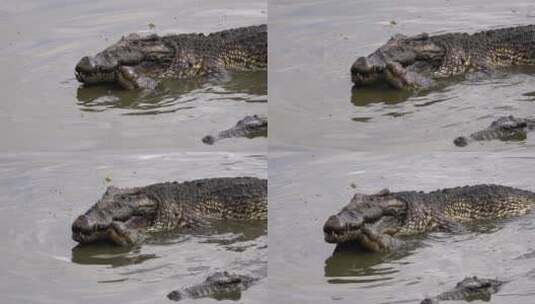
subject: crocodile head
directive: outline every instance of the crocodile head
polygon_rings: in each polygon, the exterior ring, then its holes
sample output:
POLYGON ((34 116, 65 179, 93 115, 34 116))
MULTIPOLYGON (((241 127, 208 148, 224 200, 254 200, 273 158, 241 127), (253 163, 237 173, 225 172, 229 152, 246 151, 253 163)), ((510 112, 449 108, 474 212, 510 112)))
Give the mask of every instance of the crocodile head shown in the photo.
POLYGON ((82 244, 98 241, 109 241, 122 246, 133 245, 142 241, 144 236, 144 232, 154 221, 157 212, 157 203, 142 192, 135 189, 121 189, 110 186, 101 199, 84 214, 79 216, 72 224, 72 239, 82 244))
POLYGON ((164 72, 168 67, 175 52, 171 46, 165 44, 163 39, 155 34, 144 36, 134 33, 122 38, 121 40, 94 56, 87 56, 82 58, 75 67, 75 75, 78 80, 85 84, 116 83, 127 89, 148 88, 154 88, 156 85, 156 80, 149 75, 156 75, 156 71, 164 72))
POLYGON ((392 37, 389 41, 367 57, 359 57, 353 64, 351 68, 351 75, 352 81, 357 87, 371 85, 377 83, 385 82, 394 87, 400 89, 406 89, 425 88, 430 86, 434 83, 431 77, 433 71, 440 65, 445 54, 445 50, 433 42, 427 34, 425 33, 416 36, 410 37, 399 34, 392 37))
POLYGON ((377 194, 371 195, 356 194, 348 205, 335 215, 330 216, 323 227, 325 241, 329 243, 357 243, 363 248, 375 252, 388 251, 399 247, 402 242, 394 237, 400 230, 404 221, 406 213, 406 204, 402 201, 391 196, 387 190, 385 190, 377 194))
POLYGON ((467 277, 460 282, 458 282, 454 288, 448 291, 444 292, 433 298, 427 298, 420 302, 420 304, 437 304, 441 301, 462 301, 471 302, 477 300, 488 302, 491 301, 491 296, 499 291, 507 282, 493 279, 478 278, 474 276, 472 277, 467 277))

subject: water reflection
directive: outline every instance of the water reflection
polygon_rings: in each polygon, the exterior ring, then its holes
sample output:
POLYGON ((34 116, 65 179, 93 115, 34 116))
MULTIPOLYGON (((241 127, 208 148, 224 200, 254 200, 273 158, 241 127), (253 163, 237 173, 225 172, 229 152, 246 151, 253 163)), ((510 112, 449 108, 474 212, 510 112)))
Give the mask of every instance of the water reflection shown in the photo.
POLYGON ((416 246, 416 243, 412 243, 394 252, 388 253, 379 253, 366 251, 356 244, 343 244, 337 245, 332 255, 325 260, 324 275, 328 278, 328 282, 333 284, 354 283, 366 283, 389 280, 393 279, 394 276, 398 271, 391 262, 400 260, 410 255, 416 246))
POLYGON ((77 90, 77 103, 82 111, 99 112, 111 109, 118 109, 137 110, 126 115, 154 114, 169 113, 181 110, 193 109, 198 106, 198 101, 209 101, 228 100, 250 102, 267 102, 267 72, 235 72, 221 79, 191 79, 178 81, 174 80, 166 80, 161 82, 155 90, 125 90, 115 84, 87 85, 80 85, 77 90))
MULTIPOLYGON (((146 243, 152 245, 160 246, 178 245, 185 242, 196 242, 200 244, 213 244, 217 246, 221 246, 226 250, 239 253, 244 252, 248 249, 265 249, 262 241, 256 242, 259 237, 267 235, 267 223, 263 221, 246 222, 221 221, 212 223, 212 224, 204 228, 193 231, 188 231, 157 233, 151 234, 146 243)), ((72 248, 71 262, 86 265, 109 265, 113 267, 117 267, 143 263, 148 260, 159 258, 154 254, 145 254, 141 253, 141 245, 133 247, 121 247, 108 242, 97 242, 89 244, 79 245, 72 248)))
POLYGON ((386 84, 379 84, 374 86, 362 87, 353 87, 351 90, 351 103, 358 107, 366 106, 374 103, 395 104, 407 101, 415 93, 407 90, 402 90, 396 89, 391 87, 386 84))
POLYGON ((112 267, 118 267, 142 263, 148 260, 159 258, 154 254, 142 254, 139 248, 126 248, 104 243, 95 243, 82 246, 80 245, 74 247, 72 250, 71 262, 83 265, 108 265, 112 267))

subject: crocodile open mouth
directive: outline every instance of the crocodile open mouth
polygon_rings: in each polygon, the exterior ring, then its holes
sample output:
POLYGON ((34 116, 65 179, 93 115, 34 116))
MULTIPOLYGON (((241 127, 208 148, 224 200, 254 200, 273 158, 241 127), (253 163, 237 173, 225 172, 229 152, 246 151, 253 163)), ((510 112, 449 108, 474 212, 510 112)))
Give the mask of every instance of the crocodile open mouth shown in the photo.
POLYGON ((96 242, 94 241, 105 239, 106 235, 106 231, 104 230, 100 230, 96 228, 92 231, 87 231, 80 229, 76 227, 73 227, 72 230, 73 234, 72 235, 73 240, 80 243, 85 243, 96 242))
POLYGON ((347 229, 345 230, 330 230, 324 231, 324 238, 326 242, 331 243, 340 243, 353 241, 358 239, 360 233, 360 229, 347 229))
POLYGON ((359 229, 354 229, 350 228, 336 231, 334 230, 324 230, 325 237, 325 241, 329 243, 343 244, 352 243, 357 244, 362 248, 368 251, 375 252, 385 252, 391 250, 400 246, 401 242, 393 237, 399 230, 399 228, 393 227, 383 229, 386 223, 391 221, 390 217, 386 220, 381 219, 372 223, 363 224, 359 229))
POLYGON ((361 244, 363 247, 371 249, 373 251, 381 251, 382 249, 375 250, 377 248, 381 248, 385 246, 384 242, 391 243, 390 238, 400 230, 401 223, 399 219, 393 216, 385 216, 372 220, 368 219, 365 223, 359 220, 350 221, 346 213, 346 217, 333 216, 329 218, 323 228, 325 241, 329 243, 342 243, 355 242, 361 244))
POLYGON ((351 212, 347 212, 340 215, 334 215, 328 218, 328 219, 323 227, 324 237, 326 242, 331 243, 339 243, 352 241, 358 239, 363 222, 360 214, 351 212))
POLYGON ((100 241, 109 241, 120 246, 125 246, 134 245, 143 240, 143 230, 151 224, 145 217, 139 216, 133 216, 124 221, 120 220, 115 220, 107 224, 83 225, 82 221, 87 221, 86 216, 80 216, 75 222, 72 227, 72 236, 73 240, 82 244, 100 241))
POLYGON ((372 67, 365 71, 361 70, 352 69, 351 74, 351 79, 355 86, 361 86, 373 84, 383 79, 384 79, 384 68, 380 67, 372 67))
POLYGON ((386 64, 382 59, 377 56, 374 56, 370 58, 364 57, 360 57, 355 61, 351 67, 351 79, 355 86, 360 86, 369 85, 374 83, 384 78, 384 71, 386 64))

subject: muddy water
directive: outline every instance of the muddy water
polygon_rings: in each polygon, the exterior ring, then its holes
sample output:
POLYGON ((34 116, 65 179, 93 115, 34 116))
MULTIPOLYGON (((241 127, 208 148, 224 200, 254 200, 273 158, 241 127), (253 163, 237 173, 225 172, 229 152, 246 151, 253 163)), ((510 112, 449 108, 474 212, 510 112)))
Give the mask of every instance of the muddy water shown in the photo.
POLYGON ((455 234, 435 233, 417 241, 414 245, 391 254, 369 254, 353 250, 335 251, 335 245, 324 243, 322 227, 326 219, 348 203, 355 192, 375 193, 386 187, 394 191, 411 190, 429 190, 478 183, 498 183, 535 191, 535 181, 533 177, 535 136, 521 142, 473 144, 463 149, 453 146, 453 138, 487 127, 493 119, 502 115, 533 116, 534 69, 521 69, 489 79, 475 79, 458 82, 425 94, 409 94, 382 87, 353 90, 348 69, 357 57, 371 53, 396 33, 415 34, 425 31, 431 34, 459 31, 470 31, 533 23, 535 5, 530 1, 431 1, 411 0, 397 6, 391 1, 272 1, 269 14, 271 54, 269 76, 270 121, 270 143, 269 284, 271 300, 292 303, 419 303, 424 297, 435 295, 452 287, 466 276, 474 275, 511 281, 493 298, 491 303, 530 303, 534 296, 534 214, 481 227, 480 231, 455 234))
POLYGON ((290 303, 418 303, 426 296, 433 296, 452 287, 466 276, 474 275, 511 281, 496 295, 492 297, 492 303, 530 303, 534 297, 535 265, 535 219, 533 214, 492 224, 475 232, 467 232, 454 235, 439 233, 431 234, 408 248, 392 254, 369 254, 353 250, 334 252, 335 246, 324 242, 322 227, 328 216, 335 213, 348 203, 355 192, 375 193, 386 187, 393 191, 414 190, 430 191, 441 188, 480 183, 497 183, 535 191, 533 172, 535 160, 530 153, 521 152, 515 153, 450 153, 440 152, 418 155, 377 154, 360 152, 320 151, 307 150, 299 152, 270 152, 269 275, 271 301, 290 303))
MULTIPOLYGON (((71 240, 70 225, 77 215, 88 209, 102 195, 109 183, 121 187, 140 186, 163 181, 174 180, 181 181, 199 178, 225 176, 248 176, 266 177, 266 159, 263 155, 227 153, 179 153, 149 151, 134 153, 78 153, 76 159, 69 153, 40 153, 4 154, 0 156, 0 228, 3 232, 0 254, 3 260, 0 264, 0 291, 3 303, 169 303, 165 296, 172 290, 201 282, 211 273, 224 270, 265 275, 267 265, 266 224, 245 225, 236 223, 217 227, 211 230, 193 235, 168 235, 128 251, 107 244, 81 247, 71 240)), ((241 296, 246 303, 262 303, 266 295, 263 282, 258 283, 241 296)), ((215 303, 213 299, 201 299, 194 303, 215 303)))
MULTIPOLYGON (((231 224, 187 236, 179 234, 151 242, 137 249, 123 250, 107 246, 90 246, 78 249, 70 237, 70 225, 75 217, 89 208, 102 194, 108 185, 137 186, 169 180, 183 181, 196 178, 251 175, 266 178, 266 138, 228 140, 208 147, 200 141, 204 135, 232 126, 245 115, 267 113, 266 73, 244 73, 210 84, 187 82, 181 84, 165 83, 163 89, 149 94, 120 91, 114 87, 82 87, 74 77, 74 66, 82 56, 94 54, 132 31, 152 31, 161 34, 179 32, 210 32, 233 27, 266 23, 266 1, 121 1, 7 1, 0 2, 0 57, 2 90, 0 96, 0 226, 3 233, 1 238, 0 291, 3 303, 169 303, 165 296, 171 290, 201 282, 214 271, 248 271, 266 275, 266 224, 247 226, 231 224)), ((265 297, 264 283, 260 283, 243 294, 243 301, 260 304, 265 297)), ((194 303, 212 303, 216 300, 205 299, 194 303)))
POLYGON ((270 110, 272 143, 305 146, 340 148, 361 151, 460 151, 474 150, 479 151, 519 149, 526 150, 534 149, 535 137, 530 135, 526 141, 506 144, 502 143, 478 144, 459 149, 452 144, 454 138, 463 134, 468 134, 488 126, 494 118, 503 115, 531 116, 535 113, 533 109, 535 78, 532 71, 520 71, 491 79, 464 81, 427 94, 410 95, 383 88, 352 90, 349 72, 350 66, 358 56, 368 55, 397 33, 412 35, 425 32, 432 34, 461 31, 469 32, 506 26, 531 24, 535 15, 535 4, 531 1, 428 1, 418 0, 404 1, 402 5, 388 1, 274 1, 270 3, 269 21, 270 25, 270 110))
POLYGON ((167 84, 160 90, 151 94, 126 92, 113 87, 84 88, 74 77, 74 66, 82 56, 95 54, 130 32, 149 31, 161 34, 181 32, 211 32, 233 27, 265 23, 267 16, 267 5, 265 1, 182 1, 178 2, 160 1, 72 1, 51 0, 47 1, 3 1, 0 5, 0 32, 3 41, 0 47, 1 81, 0 126, 3 150, 13 151, 58 150, 67 151, 159 148, 192 151, 218 151, 222 150, 265 151, 267 140, 263 138, 221 141, 217 146, 205 146, 200 139, 207 134, 230 127, 246 115, 267 113, 266 73, 245 74, 208 85, 190 82, 179 85, 167 84))

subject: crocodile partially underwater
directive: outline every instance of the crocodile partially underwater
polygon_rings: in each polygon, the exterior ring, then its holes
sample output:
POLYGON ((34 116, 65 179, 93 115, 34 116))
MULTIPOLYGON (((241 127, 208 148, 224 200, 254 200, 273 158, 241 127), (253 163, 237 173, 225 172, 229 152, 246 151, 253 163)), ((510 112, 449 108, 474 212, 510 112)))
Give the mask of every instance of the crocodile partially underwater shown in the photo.
POLYGON ((355 86, 364 86, 376 83, 386 83, 396 88, 403 89, 423 89, 433 87, 439 80, 464 75, 469 72, 475 72, 479 74, 491 74, 499 68, 504 67, 535 64, 535 25, 529 25, 484 31, 473 34, 461 33, 451 33, 431 36, 425 33, 410 37, 399 34, 394 36, 384 45, 368 56, 358 58, 351 67, 351 77, 355 86))
POLYGON ((211 297, 220 300, 239 300, 241 296, 241 291, 246 289, 260 279, 252 276, 231 273, 224 271, 226 272, 217 272, 211 275, 202 283, 170 292, 167 296, 170 300, 179 301, 185 299, 195 299, 207 297, 211 297))
POLYGON ((241 137, 252 138, 262 136, 267 136, 268 121, 267 116, 259 115, 254 115, 250 116, 246 116, 242 119, 238 121, 234 127, 224 130, 215 135, 208 135, 203 137, 202 141, 206 144, 212 145, 217 141, 228 138, 237 137, 241 137))
POLYGON ((186 79, 217 76, 229 71, 246 71, 267 70, 267 25, 263 25, 244 27, 226 30, 205 35, 197 33, 160 36, 155 34, 145 35, 134 33, 122 38, 117 42, 96 55, 83 57, 75 67, 75 74, 77 79, 84 84, 116 83, 126 89, 153 88, 163 79, 186 79))
POLYGON ((488 141, 493 140, 508 141, 515 140, 517 141, 527 139, 527 133, 535 129, 535 119, 521 118, 517 118, 513 116, 503 116, 492 122, 490 126, 483 130, 473 133, 468 136, 461 136, 456 138, 454 141, 455 146, 463 147, 472 142, 479 141, 488 141))
POLYGON ((100 241, 108 241, 117 245, 126 246, 138 244, 154 233, 185 230, 206 227, 212 221, 226 220, 267 221, 267 180, 251 177, 225 177, 204 179, 184 182, 170 182, 154 184, 143 187, 126 188, 122 189, 110 186, 99 201, 86 212, 78 217, 72 224, 72 239, 82 244, 100 241))
POLYGON ((462 230, 464 224, 473 223, 479 220, 496 219, 526 214, 535 203, 535 193, 510 187, 498 185, 475 185, 439 190, 427 193, 414 191, 398 192, 391 192, 385 189, 379 193, 371 195, 356 193, 349 204, 337 214, 329 217, 323 227, 325 241, 331 243, 344 244, 357 244, 364 249, 375 252, 382 252, 394 250, 403 245, 404 241, 399 237, 421 234, 434 231, 443 231, 454 232, 462 230))
POLYGON ((474 276, 472 277, 468 277, 456 284, 455 288, 437 295, 437 296, 424 299, 420 304, 437 304, 441 301, 476 301, 474 300, 490 301, 492 294, 498 293, 499 289, 507 282, 494 279, 485 279, 474 276))

